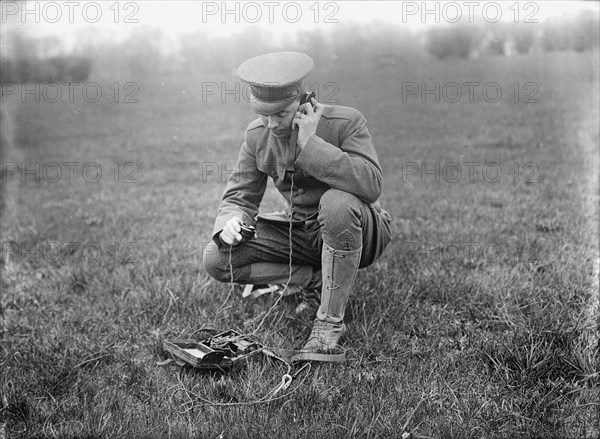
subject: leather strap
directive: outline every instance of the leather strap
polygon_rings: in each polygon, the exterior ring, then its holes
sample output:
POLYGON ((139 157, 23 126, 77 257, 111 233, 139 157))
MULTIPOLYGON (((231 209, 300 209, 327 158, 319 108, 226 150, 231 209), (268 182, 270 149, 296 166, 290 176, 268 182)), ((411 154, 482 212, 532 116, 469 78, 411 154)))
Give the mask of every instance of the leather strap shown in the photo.
POLYGON ((284 165, 279 164, 278 171, 280 172, 279 177, 282 181, 285 179, 288 173, 293 173, 294 169, 294 164, 296 156, 297 143, 298 131, 298 127, 292 131, 289 141, 288 147, 286 151, 286 157, 284 165))
POLYGON ((286 172, 294 172, 294 164, 296 157, 297 141, 299 130, 297 126, 292 132, 290 137, 288 151, 287 149, 286 168, 286 172))

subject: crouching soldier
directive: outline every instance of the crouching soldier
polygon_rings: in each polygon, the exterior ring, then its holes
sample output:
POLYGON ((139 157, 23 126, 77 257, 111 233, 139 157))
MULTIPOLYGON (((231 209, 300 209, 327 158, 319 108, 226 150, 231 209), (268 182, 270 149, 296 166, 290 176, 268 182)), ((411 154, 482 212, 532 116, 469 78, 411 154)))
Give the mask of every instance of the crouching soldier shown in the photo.
POLYGON ((348 107, 323 105, 311 97, 306 103, 305 79, 314 66, 312 59, 304 54, 292 52, 262 54, 245 62, 238 69, 239 78, 250 85, 251 93, 250 106, 259 117, 248 125, 234 171, 230 178, 219 207, 213 231, 213 241, 205 248, 204 261, 207 272, 218 281, 254 284, 286 284, 300 287, 305 297, 321 297, 311 334, 303 350, 316 353, 325 353, 334 351, 345 331, 344 313, 358 269, 368 266, 378 259, 390 240, 390 216, 379 204, 383 178, 381 167, 363 116, 359 111, 348 107), (289 212, 259 215, 259 207, 266 188, 268 177, 272 178, 275 186, 288 202, 289 212), (242 238, 242 224, 256 228, 256 239, 248 240, 242 238))

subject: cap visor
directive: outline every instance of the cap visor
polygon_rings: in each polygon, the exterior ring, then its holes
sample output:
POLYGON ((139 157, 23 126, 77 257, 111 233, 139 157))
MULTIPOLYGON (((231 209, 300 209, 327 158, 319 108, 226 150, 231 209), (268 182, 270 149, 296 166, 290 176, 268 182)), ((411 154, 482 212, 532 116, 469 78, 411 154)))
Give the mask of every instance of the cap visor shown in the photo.
POLYGON ((295 98, 289 100, 273 102, 266 102, 260 101, 252 96, 250 98, 250 106, 254 112, 260 115, 270 115, 278 112, 286 108, 293 102, 295 98))

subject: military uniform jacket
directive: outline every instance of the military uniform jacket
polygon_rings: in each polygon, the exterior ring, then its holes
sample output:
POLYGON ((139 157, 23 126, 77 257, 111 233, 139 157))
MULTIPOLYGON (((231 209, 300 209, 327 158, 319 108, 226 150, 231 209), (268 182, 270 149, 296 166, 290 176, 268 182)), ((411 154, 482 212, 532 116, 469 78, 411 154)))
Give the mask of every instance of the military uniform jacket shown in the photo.
MULTIPOLYGON (((326 106, 315 133, 301 150, 297 146, 294 154, 289 154, 289 140, 274 137, 259 118, 248 125, 236 165, 230 177, 218 210, 212 236, 218 244, 217 236, 223 229, 227 221, 233 217, 240 217, 245 224, 255 225, 259 207, 266 189, 268 178, 272 178, 275 186, 291 207, 292 221, 301 223, 316 220, 320 198, 328 189, 333 188, 352 193, 369 205, 378 213, 382 212, 378 200, 382 190, 383 173, 364 117, 358 110, 341 106, 326 106)), ((278 214, 282 221, 289 221, 290 212, 278 214)))

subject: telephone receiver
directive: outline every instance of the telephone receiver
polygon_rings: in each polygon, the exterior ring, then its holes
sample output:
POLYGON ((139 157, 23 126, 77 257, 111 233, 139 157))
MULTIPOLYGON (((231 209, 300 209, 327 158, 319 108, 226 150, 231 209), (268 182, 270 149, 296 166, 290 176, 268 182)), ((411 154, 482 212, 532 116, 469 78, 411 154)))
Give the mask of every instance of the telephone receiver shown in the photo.
MULTIPOLYGON (((293 173, 294 169, 294 164, 296 153, 297 140, 299 129, 297 125, 293 130, 290 137, 290 148, 288 148, 287 155, 285 173, 289 172, 293 173)), ((314 98, 316 99, 316 93, 313 91, 305 91, 299 103, 299 107, 307 103, 311 103, 314 111, 316 109, 314 105, 312 105, 311 99, 314 98)), ((306 111, 302 110, 302 114, 307 114, 306 111)))
MULTIPOLYGON (((306 103, 310 103, 314 110, 316 109, 314 105, 312 105, 311 101, 312 97, 316 99, 316 95, 314 91, 308 92, 310 91, 305 91, 305 92, 300 101, 299 106, 301 106, 306 103)), ((304 115, 305 114, 307 112, 303 111, 304 115)))

